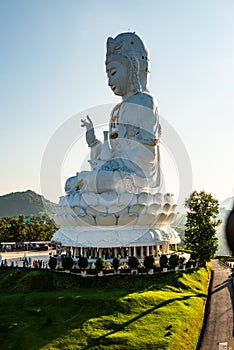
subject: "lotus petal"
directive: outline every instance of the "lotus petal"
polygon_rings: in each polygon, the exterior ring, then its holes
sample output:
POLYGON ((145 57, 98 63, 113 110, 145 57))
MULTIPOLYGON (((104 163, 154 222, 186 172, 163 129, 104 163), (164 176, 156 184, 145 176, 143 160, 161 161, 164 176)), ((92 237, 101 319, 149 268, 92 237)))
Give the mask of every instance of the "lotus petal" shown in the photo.
POLYGON ((118 220, 118 225, 124 226, 127 225, 134 225, 136 223, 138 215, 134 213, 133 214, 129 213, 130 214, 124 214, 120 215, 119 219, 118 220))
POLYGON ((161 209, 161 205, 159 204, 153 203, 155 204, 151 204, 147 209, 147 213, 150 214, 157 215, 161 209))
POLYGON ((113 205, 108 208, 108 213, 110 214, 114 214, 118 216, 125 213, 128 213, 128 207, 124 205, 113 205))
POLYGON ((135 213, 140 214, 142 212, 146 211, 147 207, 143 204, 136 204, 132 206, 129 208, 129 213, 135 213))
POLYGON ((116 218, 114 214, 100 214, 96 216, 96 224, 99 226, 112 226, 116 225, 116 218))
POLYGON ((147 226, 151 225, 155 222, 156 218, 155 215, 145 213, 141 213, 138 218, 136 224, 137 225, 143 226, 147 226))
POLYGON ((105 206, 101 205, 97 205, 93 206, 88 206, 86 209, 87 214, 94 216, 95 216, 99 214, 106 214, 107 212, 107 208, 105 206))

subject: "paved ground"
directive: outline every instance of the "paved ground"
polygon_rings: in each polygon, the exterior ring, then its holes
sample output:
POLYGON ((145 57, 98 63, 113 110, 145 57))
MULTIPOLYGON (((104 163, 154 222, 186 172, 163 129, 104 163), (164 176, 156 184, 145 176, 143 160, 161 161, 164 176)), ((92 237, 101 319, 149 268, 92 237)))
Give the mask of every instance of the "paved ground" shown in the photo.
POLYGON ((12 251, 6 252, 0 252, 0 260, 2 256, 2 260, 7 259, 17 258, 21 258, 25 256, 26 255, 27 257, 32 256, 30 257, 44 255, 48 255, 48 258, 50 253, 53 254, 55 253, 55 250, 50 250, 50 249, 46 251, 16 251, 10 252, 12 251))
POLYGON ((233 342, 233 302, 234 304, 233 292, 232 279, 229 279, 230 269, 225 266, 221 262, 217 260, 213 260, 212 264, 214 268, 214 276, 211 291, 211 296, 208 314, 208 317, 204 334, 201 345, 200 350, 218 350, 217 342, 228 342, 228 347, 232 348, 231 347, 233 342))

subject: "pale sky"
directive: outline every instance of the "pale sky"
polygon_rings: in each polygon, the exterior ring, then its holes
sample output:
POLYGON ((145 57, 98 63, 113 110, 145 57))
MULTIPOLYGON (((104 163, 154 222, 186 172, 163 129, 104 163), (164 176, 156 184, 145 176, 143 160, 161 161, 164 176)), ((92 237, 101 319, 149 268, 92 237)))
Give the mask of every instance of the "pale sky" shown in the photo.
MULTIPOLYGON (((52 0, 7 0, 0 2, 0 66, 1 126, 0 130, 1 140, 0 162, 1 168, 0 195, 12 192, 31 189, 41 194, 40 172, 43 155, 56 131, 76 114, 86 115, 86 110, 93 110, 92 116, 95 126, 103 123, 95 113, 95 106, 121 102, 108 88, 104 62, 107 36, 114 37, 121 32, 134 31, 143 38, 150 51, 152 70, 150 81, 151 92, 158 100, 162 116, 174 129, 182 141, 190 159, 193 175, 193 184, 192 189, 205 190, 221 201, 233 195, 234 181, 233 141, 234 127, 234 20, 234 2, 230 0, 200 0, 196 1, 180 0, 163 1, 155 0, 145 2, 134 0, 104 1, 52 0)), ((75 175, 88 153, 88 149, 84 141, 83 130, 77 122, 77 137, 82 136, 83 141, 72 150, 73 156, 67 152, 60 174, 62 185, 67 177, 75 175)), ((173 170, 167 170, 167 177, 172 180, 169 186, 169 192, 176 193, 178 189, 173 170)), ((168 169, 166 154, 164 158, 166 169, 168 169)), ((53 177, 47 180, 53 182, 53 177)))

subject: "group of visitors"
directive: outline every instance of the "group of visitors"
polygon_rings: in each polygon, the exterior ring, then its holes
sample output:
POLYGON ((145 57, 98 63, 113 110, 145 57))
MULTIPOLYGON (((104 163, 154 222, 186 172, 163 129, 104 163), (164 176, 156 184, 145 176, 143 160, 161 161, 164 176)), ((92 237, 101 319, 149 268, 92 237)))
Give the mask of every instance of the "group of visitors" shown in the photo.
POLYGON ((32 260, 32 258, 30 257, 24 257, 19 259, 6 259, 6 258, 0 262, 0 268, 1 266, 10 267, 19 267, 28 268, 43 269, 47 269, 48 267, 48 260, 36 259, 32 260))

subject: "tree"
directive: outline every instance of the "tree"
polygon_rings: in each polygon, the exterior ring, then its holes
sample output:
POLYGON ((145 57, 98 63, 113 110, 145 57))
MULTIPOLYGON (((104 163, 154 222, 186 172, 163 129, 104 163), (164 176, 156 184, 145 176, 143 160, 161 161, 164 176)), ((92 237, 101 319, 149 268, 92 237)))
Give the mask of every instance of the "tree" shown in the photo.
POLYGON ((182 265, 185 263, 186 258, 182 256, 183 257, 179 257, 179 264, 182 265))
POLYGON ((200 264, 203 266, 213 258, 214 258, 218 247, 218 240, 216 236, 216 226, 220 225, 222 221, 216 218, 219 212, 218 205, 218 201, 213 198, 211 194, 208 194, 203 191, 200 192, 194 191, 190 196, 185 202, 185 208, 187 208, 187 220, 185 226, 185 244, 188 249, 190 249, 195 253, 200 264))
POLYGON ((88 259, 85 257, 80 257, 78 261, 78 266, 81 268, 79 269, 84 269, 88 267, 88 259))
POLYGON ((172 254, 169 259, 169 265, 173 268, 177 267, 179 264, 179 256, 176 254, 172 254))
POLYGON ((27 223, 27 240, 32 241, 42 241, 46 240, 45 238, 44 229, 44 225, 39 223, 40 222, 32 222, 34 221, 27 223))
POLYGON ((8 239, 8 241, 15 242, 21 242, 25 241, 26 235, 26 226, 24 221, 24 217, 25 216, 21 215, 18 217, 14 217, 10 218, 10 221, 7 230, 6 235, 8 239))
POLYGON ((112 265, 115 271, 116 270, 117 271, 119 267, 120 263, 120 261, 116 256, 114 259, 113 257, 112 265))
POLYGON ((23 215, 19 215, 19 217, 11 217, 0 219, 0 241, 14 242, 33 241, 43 241, 50 240, 57 228, 53 220, 46 216, 41 217, 37 216, 33 216, 25 218, 23 215))
POLYGON ((160 265, 162 268, 166 268, 168 265, 168 257, 164 254, 163 253, 160 257, 160 265))
POLYGON ((8 225, 7 222, 4 218, 0 218, 0 242, 8 241, 7 238, 7 229, 8 225))
POLYGON ((96 265, 96 269, 97 271, 101 271, 103 270, 105 266, 105 262, 103 258, 102 257, 98 257, 95 264, 96 265))
POLYGON ((74 263, 72 258, 68 256, 67 256, 63 258, 62 261, 62 266, 64 270, 71 270, 72 268, 74 263))
POLYGON ((54 257, 50 257, 48 264, 51 270, 54 270, 56 268, 57 264, 57 259, 54 257))
POLYGON ((128 265, 130 269, 137 269, 139 265, 139 263, 138 259, 134 256, 130 256, 128 259, 128 265))
POLYGON ((30 220, 27 224, 27 240, 32 241, 50 241, 53 235, 56 230, 55 222, 48 217, 44 215, 45 216, 38 217, 34 216, 30 218, 30 220))
POLYGON ((147 270, 152 269, 153 269, 154 265, 154 258, 151 254, 151 256, 146 256, 144 260, 144 266, 147 270))

